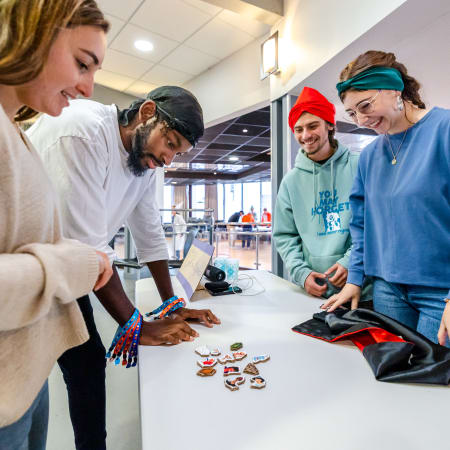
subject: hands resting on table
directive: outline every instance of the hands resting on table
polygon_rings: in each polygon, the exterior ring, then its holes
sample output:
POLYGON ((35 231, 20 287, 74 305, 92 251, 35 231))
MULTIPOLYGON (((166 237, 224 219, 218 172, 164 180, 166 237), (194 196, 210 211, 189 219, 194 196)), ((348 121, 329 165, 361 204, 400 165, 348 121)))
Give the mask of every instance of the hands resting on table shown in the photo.
POLYGON ((183 341, 191 341, 200 335, 188 325, 187 320, 193 320, 199 322, 210 328, 215 324, 220 324, 220 320, 208 309, 201 309, 201 310, 185 308, 180 308, 175 313, 164 319, 151 322, 143 322, 142 330, 139 345, 146 345, 177 344, 183 341))

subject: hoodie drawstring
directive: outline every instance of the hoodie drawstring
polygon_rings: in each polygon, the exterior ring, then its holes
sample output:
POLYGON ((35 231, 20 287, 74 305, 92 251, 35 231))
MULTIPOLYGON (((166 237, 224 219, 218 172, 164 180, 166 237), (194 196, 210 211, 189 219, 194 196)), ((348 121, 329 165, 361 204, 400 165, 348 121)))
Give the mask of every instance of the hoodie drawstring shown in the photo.
POLYGON ((331 160, 331 187, 333 198, 333 206, 335 202, 335 181, 334 166, 334 162, 335 161, 331 160))

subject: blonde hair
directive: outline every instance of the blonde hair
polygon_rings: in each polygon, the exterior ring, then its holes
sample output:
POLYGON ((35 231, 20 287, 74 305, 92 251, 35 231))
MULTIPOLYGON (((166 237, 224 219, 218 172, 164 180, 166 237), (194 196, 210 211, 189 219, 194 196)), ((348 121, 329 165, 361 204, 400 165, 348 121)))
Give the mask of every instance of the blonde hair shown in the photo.
MULTIPOLYGON (((41 72, 47 59, 51 46, 56 38, 59 28, 72 28, 82 25, 87 25, 99 27, 106 33, 109 29, 109 23, 105 18, 94 0, 0 0, 0 84, 9 85, 20 85, 35 79, 41 72)), ((16 122, 30 119, 39 113, 25 105, 20 109, 15 117, 16 122)))

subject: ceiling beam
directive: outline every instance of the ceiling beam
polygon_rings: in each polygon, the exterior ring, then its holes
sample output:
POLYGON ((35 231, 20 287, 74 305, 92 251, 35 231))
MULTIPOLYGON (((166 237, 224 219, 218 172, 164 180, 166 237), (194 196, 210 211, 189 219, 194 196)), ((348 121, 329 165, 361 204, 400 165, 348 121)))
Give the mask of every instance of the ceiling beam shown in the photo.
POLYGON ((247 18, 255 20, 269 25, 273 25, 279 21, 283 16, 283 0, 203 0, 203 1, 239 14, 247 18))

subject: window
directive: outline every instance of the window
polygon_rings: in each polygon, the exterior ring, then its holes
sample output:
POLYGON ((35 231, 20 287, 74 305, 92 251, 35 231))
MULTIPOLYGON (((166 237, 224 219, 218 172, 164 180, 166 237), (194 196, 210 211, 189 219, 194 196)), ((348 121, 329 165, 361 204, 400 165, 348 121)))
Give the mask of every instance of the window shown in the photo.
MULTIPOLYGON (((165 186, 164 185, 163 196, 163 209, 171 209, 171 208, 173 204, 173 187, 169 185, 165 186)), ((170 223, 171 221, 171 212, 169 211, 164 211, 162 215, 164 224, 165 223, 170 223)))
POLYGON ((244 214, 248 213, 253 206, 253 212, 255 217, 255 221, 258 222, 261 216, 260 211, 260 182, 254 182, 250 183, 243 183, 243 206, 244 214))
MULTIPOLYGON (((203 184, 201 185, 192 185, 192 209, 205 209, 205 185, 203 184)), ((192 217, 201 218, 201 220, 204 216, 204 211, 192 211, 192 217)))
POLYGON ((271 182, 270 181, 266 182, 261 182, 261 215, 262 213, 263 208, 267 208, 268 212, 272 213, 271 209, 272 209, 271 188, 271 182))
POLYGON ((232 214, 241 210, 242 208, 242 185, 243 184, 239 183, 234 184, 224 184, 225 192, 225 214, 224 219, 227 220, 232 214))

